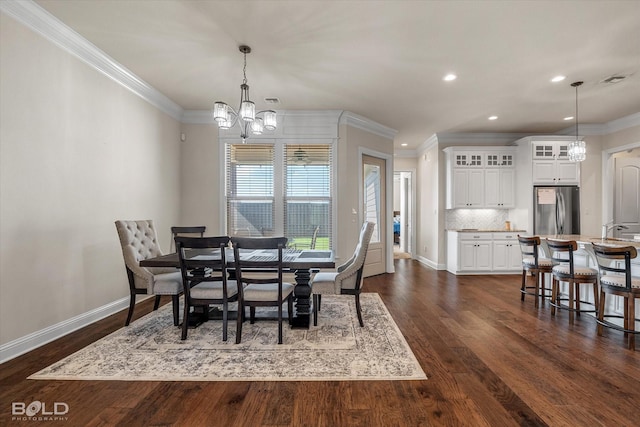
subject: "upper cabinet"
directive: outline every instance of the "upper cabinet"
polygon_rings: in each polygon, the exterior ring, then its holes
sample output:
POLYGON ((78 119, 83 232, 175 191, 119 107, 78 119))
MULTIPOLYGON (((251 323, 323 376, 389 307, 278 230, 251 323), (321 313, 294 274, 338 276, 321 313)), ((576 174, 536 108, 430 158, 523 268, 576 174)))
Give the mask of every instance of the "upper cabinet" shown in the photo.
POLYGON ((571 162, 568 158, 568 149, 569 141, 536 141, 532 141, 533 180, 533 184, 554 185, 579 185, 580 181, 580 162, 571 162))
POLYGON ((511 147, 450 147, 444 149, 446 160, 446 175, 447 181, 446 208, 510 208, 515 207, 515 150, 511 147))

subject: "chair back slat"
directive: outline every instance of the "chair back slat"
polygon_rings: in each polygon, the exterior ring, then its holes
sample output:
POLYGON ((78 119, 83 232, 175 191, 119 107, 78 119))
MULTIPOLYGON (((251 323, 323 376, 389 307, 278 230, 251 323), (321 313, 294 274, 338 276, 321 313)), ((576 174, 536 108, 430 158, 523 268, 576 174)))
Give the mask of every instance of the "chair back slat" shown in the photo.
POLYGON ((637 258, 637 251, 635 247, 631 246, 612 246, 593 243, 592 245, 598 266, 601 275, 612 273, 618 275, 625 275, 625 282, 627 291, 631 290, 632 277, 631 268, 631 259, 637 258))
POLYGON ((550 255, 549 259, 558 264, 568 264, 570 268, 570 275, 574 276, 575 273, 574 268, 574 253, 578 248, 576 241, 564 240, 546 239, 546 243, 549 249, 550 255))
POLYGON ((237 281, 248 284, 273 283, 282 283, 283 269, 283 251, 287 244, 288 239, 285 237, 231 237, 231 241, 234 251, 234 262, 237 281), (265 251, 256 255, 256 251, 265 251))

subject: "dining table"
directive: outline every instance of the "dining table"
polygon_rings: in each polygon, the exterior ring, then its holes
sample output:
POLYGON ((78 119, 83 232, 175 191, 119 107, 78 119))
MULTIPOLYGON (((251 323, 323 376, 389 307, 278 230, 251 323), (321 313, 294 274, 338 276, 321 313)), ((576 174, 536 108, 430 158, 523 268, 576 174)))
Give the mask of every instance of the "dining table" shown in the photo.
MULTIPOLYGON (((295 280, 294 296, 295 300, 295 306, 293 317, 292 328, 309 329, 312 310, 312 305, 310 280, 313 269, 335 268, 335 261, 333 251, 329 250, 303 249, 284 249, 283 254, 283 268, 294 274, 295 280)), ((176 252, 142 260, 138 263, 143 267, 173 267, 179 269, 180 265, 178 255, 176 252)), ((265 259, 265 257, 276 256, 274 251, 264 250, 250 251, 245 255, 250 259, 265 259)), ((227 249, 225 255, 230 276, 234 275, 234 264, 233 249, 227 249)), ((216 310, 212 310, 211 316, 216 317, 216 310)))

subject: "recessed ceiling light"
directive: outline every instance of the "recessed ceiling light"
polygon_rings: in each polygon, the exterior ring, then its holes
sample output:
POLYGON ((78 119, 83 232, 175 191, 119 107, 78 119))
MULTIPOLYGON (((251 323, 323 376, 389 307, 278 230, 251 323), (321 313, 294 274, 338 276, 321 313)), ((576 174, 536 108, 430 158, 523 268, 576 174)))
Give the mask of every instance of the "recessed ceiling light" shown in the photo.
POLYGON ((457 75, 456 75, 452 73, 445 75, 443 78, 443 80, 448 81, 452 81, 456 79, 457 77, 457 75))
POLYGON ((566 76, 560 75, 556 76, 551 79, 551 82, 555 82, 553 83, 559 82, 565 80, 566 76))
POLYGON ((499 117, 495 115, 491 115, 493 116, 488 117, 488 120, 497 120, 498 118, 499 117))
POLYGON ((566 118, 562 119, 566 121, 571 120, 575 118, 572 116, 567 116, 569 117, 564 117, 566 118))
POLYGON ((403 143, 400 145, 404 147, 407 146, 409 145, 406 143, 403 143))

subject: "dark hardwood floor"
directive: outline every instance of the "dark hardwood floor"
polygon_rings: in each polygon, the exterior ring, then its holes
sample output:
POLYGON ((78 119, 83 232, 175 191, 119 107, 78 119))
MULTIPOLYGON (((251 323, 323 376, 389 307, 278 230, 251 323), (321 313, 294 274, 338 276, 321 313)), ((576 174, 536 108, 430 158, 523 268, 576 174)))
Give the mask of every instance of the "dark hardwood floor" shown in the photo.
MULTIPOLYGON (((260 382, 172 382, 44 381, 26 380, 27 376, 123 326, 126 313, 121 312, 0 366, 0 425, 46 425, 83 426, 114 425, 140 426, 394 426, 444 425, 449 426, 510 426, 525 425, 574 426, 637 426, 640 422, 640 352, 627 351, 622 333, 605 329, 605 336, 597 337, 595 320, 584 315, 570 327, 566 310, 552 318, 548 302, 536 310, 530 296, 523 304, 520 300, 519 276, 455 276, 446 272, 431 270, 412 260, 396 260, 397 273, 365 279, 365 291, 379 293, 428 376, 426 381, 260 382), (11 421, 11 402, 66 402, 70 406, 66 421, 16 423, 11 421)), ((139 317, 152 309, 149 299, 138 306, 134 316, 139 317)))

